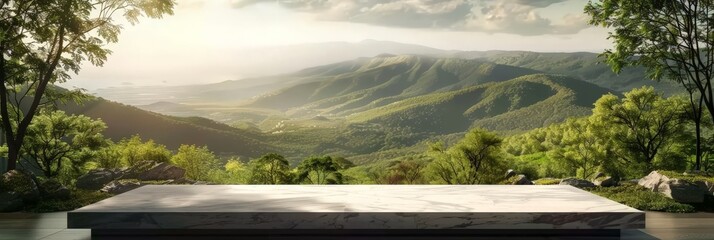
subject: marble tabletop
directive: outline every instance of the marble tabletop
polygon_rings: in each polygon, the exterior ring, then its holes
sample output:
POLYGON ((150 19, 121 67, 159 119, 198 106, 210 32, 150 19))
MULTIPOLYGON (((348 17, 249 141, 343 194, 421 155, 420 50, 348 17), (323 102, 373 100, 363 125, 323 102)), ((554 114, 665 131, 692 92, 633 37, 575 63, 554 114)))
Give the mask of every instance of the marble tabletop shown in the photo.
POLYGON ((522 185, 158 185, 143 187, 79 209, 73 212, 135 212, 140 211, 163 212, 511 212, 639 212, 638 210, 574 187, 563 185, 538 185, 534 186, 522 185))
POLYGON ((142 187, 68 213, 68 224, 70 228, 115 229, 451 229, 612 229, 644 228, 644 213, 613 201, 570 186, 560 185, 535 186, 521 185, 162 185, 142 187))

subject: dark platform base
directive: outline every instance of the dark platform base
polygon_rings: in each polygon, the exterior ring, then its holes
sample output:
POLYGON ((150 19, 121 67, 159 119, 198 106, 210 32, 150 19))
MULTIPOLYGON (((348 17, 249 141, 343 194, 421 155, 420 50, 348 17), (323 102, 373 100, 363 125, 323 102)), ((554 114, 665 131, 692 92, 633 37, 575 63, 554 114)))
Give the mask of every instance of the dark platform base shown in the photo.
POLYGON ((186 237, 234 237, 249 238, 253 237, 260 238, 264 237, 297 238, 307 239, 328 237, 373 237, 377 236, 382 237, 399 237, 411 238, 416 237, 420 239, 436 239, 448 237, 550 237, 614 237, 616 238, 620 236, 620 230, 616 229, 600 229, 596 230, 563 229, 546 230, 538 229, 453 229, 427 230, 311 230, 307 229, 287 230, 240 230, 218 229, 177 229, 173 230, 169 229, 132 229, 128 230, 120 229, 92 229, 92 236, 103 237, 165 237, 167 238, 179 236, 186 237))

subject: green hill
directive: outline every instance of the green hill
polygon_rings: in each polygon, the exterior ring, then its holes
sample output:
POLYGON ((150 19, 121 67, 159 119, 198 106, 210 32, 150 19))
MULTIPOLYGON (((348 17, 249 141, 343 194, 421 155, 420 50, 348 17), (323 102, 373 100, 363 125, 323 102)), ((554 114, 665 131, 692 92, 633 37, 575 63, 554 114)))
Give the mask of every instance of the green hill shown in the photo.
POLYGON ((382 55, 374 58, 365 58, 308 69, 297 73, 296 76, 318 75, 322 80, 302 83, 260 96, 247 106, 252 107, 278 109, 287 111, 288 115, 297 117, 306 116, 322 115, 343 116, 386 105, 401 100, 430 93, 451 91, 489 82, 498 82, 529 74, 538 73, 538 71, 518 67, 496 64, 480 60, 471 60, 451 58, 435 58, 422 56, 406 55, 395 56, 391 55, 382 55))
POLYGON ((482 52, 475 51, 471 52, 461 52, 442 55, 446 57, 454 57, 468 59, 478 59, 506 65, 521 67, 554 74, 562 74, 577 78, 597 85, 606 88, 621 92, 625 92, 635 88, 641 87, 646 85, 653 86, 657 89, 666 93, 673 93, 681 91, 679 85, 671 82, 658 82, 647 79, 643 68, 636 67, 626 68, 619 74, 613 73, 609 65, 601 62, 603 59, 599 57, 599 54, 586 52, 562 53, 547 53, 520 51, 486 51, 482 52))
POLYGON ((601 96, 609 92, 609 90, 572 78, 559 75, 534 74, 521 77, 506 81, 482 84, 461 90, 431 94, 407 99, 384 106, 353 115, 348 118, 351 122, 362 123, 377 123, 393 128, 409 128, 416 132, 430 132, 436 134, 445 134, 464 131, 473 126, 483 127, 492 130, 504 132, 512 132, 523 131, 562 121, 567 118, 589 114, 593 103, 601 96))
POLYGON ((259 133, 239 129, 207 119, 198 117, 172 117, 142 110, 134 107, 97 98, 97 99, 85 102, 79 105, 71 103, 61 107, 65 112, 76 114, 82 114, 94 118, 99 118, 106 123, 108 127, 105 131, 106 136, 116 141, 137 134, 146 139, 152 139, 161 144, 165 145, 170 149, 176 149, 182 144, 206 145, 213 151, 219 154, 226 154, 250 157, 258 156, 274 148, 269 145, 261 142, 259 133))

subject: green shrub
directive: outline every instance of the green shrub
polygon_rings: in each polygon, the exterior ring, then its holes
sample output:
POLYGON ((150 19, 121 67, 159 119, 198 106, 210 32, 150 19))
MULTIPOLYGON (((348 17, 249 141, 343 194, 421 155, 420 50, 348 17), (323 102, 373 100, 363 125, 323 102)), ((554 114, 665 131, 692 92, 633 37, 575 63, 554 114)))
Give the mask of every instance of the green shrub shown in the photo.
POLYGON ((612 200, 643 211, 658 211, 680 213, 694 212, 695 208, 691 205, 679 203, 659 193, 650 191, 647 189, 638 185, 625 185, 627 186, 611 187, 598 187, 589 190, 593 193, 608 198, 612 200))
POLYGON ((66 200, 55 199, 51 199, 41 200, 36 204, 28 206, 25 210, 29 212, 40 213, 47 212, 68 211, 72 210, 88 205, 92 204, 112 196, 111 194, 94 191, 82 190, 72 190, 70 198, 66 200))

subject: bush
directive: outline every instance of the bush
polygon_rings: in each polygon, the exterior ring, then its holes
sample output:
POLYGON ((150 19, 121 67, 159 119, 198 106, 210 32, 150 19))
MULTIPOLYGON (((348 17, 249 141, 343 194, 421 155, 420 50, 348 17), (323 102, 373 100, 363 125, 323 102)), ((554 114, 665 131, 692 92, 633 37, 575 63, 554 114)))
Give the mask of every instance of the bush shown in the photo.
POLYGON ((659 193, 650 191, 647 189, 638 185, 624 185, 626 186, 610 187, 598 187, 589 190, 593 193, 608 198, 612 200, 643 211, 658 211, 678 213, 683 213, 694 212, 695 208, 691 205, 679 203, 659 193))
POLYGON ((29 212, 40 213, 48 212, 67 211, 73 210, 87 205, 92 204, 112 196, 111 194, 94 191, 86 190, 72 190, 70 198, 66 200, 56 199, 48 199, 40 201, 36 204, 28 206, 25 210, 29 212))
POLYGON ((181 145, 178 150, 177 154, 171 158, 171 162, 186 170, 186 177, 196 180, 209 180, 209 175, 212 170, 217 170, 219 161, 213 152, 209 150, 206 146, 200 147, 193 145, 181 145))
POLYGON ((137 135, 136 135, 129 139, 124 139, 117 144, 122 161, 122 165, 127 166, 132 166, 139 162, 148 160, 158 162, 168 162, 171 157, 171 152, 163 145, 155 143, 152 139, 145 142, 137 135))

